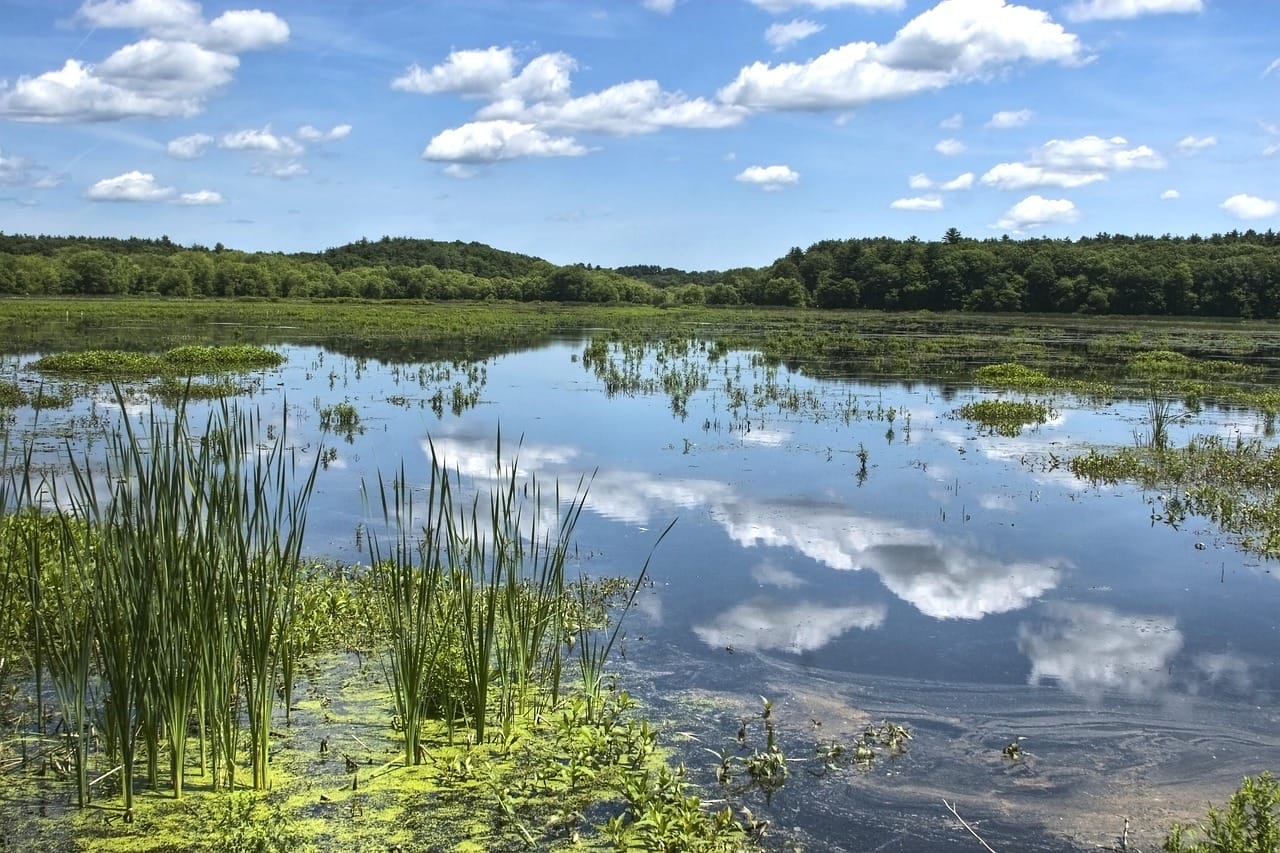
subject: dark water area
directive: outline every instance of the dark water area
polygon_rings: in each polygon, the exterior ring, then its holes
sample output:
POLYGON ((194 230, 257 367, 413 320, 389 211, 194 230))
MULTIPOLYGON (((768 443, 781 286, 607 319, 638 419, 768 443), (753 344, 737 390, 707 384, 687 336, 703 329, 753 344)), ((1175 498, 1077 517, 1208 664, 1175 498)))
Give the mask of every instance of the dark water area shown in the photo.
MULTIPOLYGON (((756 791, 742 796, 778 833, 810 850, 970 850, 981 846, 942 804, 945 799, 997 850, 1075 850, 1115 844, 1129 819, 1129 844, 1154 850, 1171 820, 1200 816, 1207 801, 1222 802, 1243 776, 1280 767, 1279 572, 1197 518, 1173 528, 1159 517, 1159 497, 1132 486, 1095 487, 1074 478, 1065 462, 1089 446, 1131 445, 1144 427, 1144 405, 1052 395, 1052 418, 1009 438, 957 418, 958 406, 996 393, 952 384, 809 378, 741 351, 710 356, 700 345, 586 358, 587 340, 569 340, 479 361, 386 364, 308 346, 281 345, 287 364, 256 378, 240 406, 258 410, 307 460, 324 454, 308 520, 307 552, 343 561, 368 561, 367 536, 378 531, 362 488, 399 471, 425 490, 433 451, 478 488, 493 478, 499 432, 505 461, 517 456, 522 476, 559 483, 566 499, 581 479, 589 490, 570 569, 595 576, 636 574, 652 551, 649 580, 629 618, 618 667, 623 683, 673 729, 689 770, 716 797, 713 752, 740 748, 734 733, 770 699, 781 745, 795 766, 769 802, 756 791), (904 754, 826 769, 814 752, 825 743, 854 741, 866 726, 887 719, 908 727, 914 735, 904 754), (358 427, 322 432, 321 411, 341 403, 359 411, 358 427), (1017 759, 1001 753, 1013 741, 1021 748, 1017 759)), ((66 410, 42 413, 35 429, 40 460, 56 470, 62 439, 82 442, 118 415, 110 391, 96 387, 66 410)), ((1205 433, 1273 442, 1254 414, 1206 409, 1173 425, 1172 443, 1205 433)), ((3 374, 34 382, 23 355, 4 358, 3 374)), ((15 411, 10 442, 32 433, 33 412, 15 411)), ((151 404, 139 396, 125 407, 136 418, 151 404)))

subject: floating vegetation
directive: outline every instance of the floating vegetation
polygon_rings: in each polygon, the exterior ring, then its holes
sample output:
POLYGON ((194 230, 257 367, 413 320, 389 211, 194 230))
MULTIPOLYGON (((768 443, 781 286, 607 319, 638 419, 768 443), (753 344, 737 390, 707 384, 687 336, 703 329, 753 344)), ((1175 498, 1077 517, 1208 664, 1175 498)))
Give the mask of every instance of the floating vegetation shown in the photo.
POLYGON ((1259 440, 1227 439, 1216 436, 1197 436, 1182 448, 1169 448, 1156 445, 1108 452, 1096 449, 1072 459, 1068 465, 1075 476, 1095 482, 1136 482, 1144 488, 1161 490, 1161 511, 1152 518, 1177 527, 1190 515, 1205 517, 1236 539, 1244 549, 1267 557, 1280 557, 1280 447, 1266 446, 1259 440))
POLYGON ((1056 411, 1046 402, 1030 401, 1015 401, 999 399, 988 399, 965 404, 956 410, 956 415, 963 419, 973 421, 999 435, 1010 437, 1017 436, 1025 426, 1043 424, 1056 415, 1056 411))
POLYGON ((171 349, 159 354, 100 349, 55 354, 42 357, 30 365, 36 370, 49 374, 109 378, 120 380, 164 376, 183 376, 264 369, 277 366, 284 362, 284 357, 275 351, 259 346, 241 344, 224 346, 189 345, 171 349))
POLYGON ((1138 379, 1209 378, 1242 378, 1262 374, 1262 367, 1226 360, 1210 360, 1194 359, 1183 353, 1167 350, 1148 350, 1134 355, 1129 361, 1128 370, 1131 376, 1138 379))
POLYGON ((27 401, 27 396, 17 383, 8 381, 0 381, 0 409, 7 408, 14 408, 24 405, 27 401))
POLYGON ((181 400, 220 399, 238 396, 246 392, 247 386, 243 382, 228 378, 224 378, 207 381, 199 381, 174 377, 167 377, 150 386, 149 392, 157 398, 171 403, 181 400))
POLYGON ((343 436, 348 443, 352 443, 355 435, 364 432, 359 411, 355 406, 347 401, 319 408, 320 428, 326 432, 334 432, 343 436))

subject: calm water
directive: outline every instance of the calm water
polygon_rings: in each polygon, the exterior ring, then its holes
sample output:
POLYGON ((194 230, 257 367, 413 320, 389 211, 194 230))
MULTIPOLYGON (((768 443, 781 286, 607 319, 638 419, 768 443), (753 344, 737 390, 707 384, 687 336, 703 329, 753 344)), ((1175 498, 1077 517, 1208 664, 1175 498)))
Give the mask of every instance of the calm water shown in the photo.
MULTIPOLYGON (((1155 847, 1170 818, 1201 814, 1206 800, 1221 801, 1244 774, 1280 769, 1278 573, 1194 518, 1177 530, 1154 518, 1158 498, 1131 487, 1095 488, 1074 479, 1063 463, 1087 444, 1131 444, 1143 425, 1144 406, 1053 397, 1056 417, 1013 438, 990 435, 952 415, 956 407, 992 392, 932 384, 813 380, 734 351, 711 362, 697 345, 684 352, 612 353, 630 383, 610 384, 583 362, 584 341, 566 341, 469 365, 386 365, 304 347, 283 347, 287 365, 257 378, 248 403, 276 423, 307 456, 329 447, 309 515, 309 551, 350 561, 366 560, 363 484, 400 467, 426 486, 431 446, 453 467, 481 482, 492 471, 499 428, 507 459, 518 451, 521 471, 572 489, 582 476, 591 479, 586 511, 578 527, 574 569, 598 575, 638 572, 663 528, 678 520, 650 564, 652 581, 627 627, 623 681, 682 733, 690 770, 714 789, 713 759, 702 750, 735 746, 737 726, 770 698, 787 755, 809 759, 817 741, 852 740, 868 721, 894 720, 914 730, 907 755, 829 772, 801 760, 771 803, 752 793, 744 800, 810 849, 978 849, 940 802, 946 798, 999 850, 1066 850, 1113 843, 1130 817, 1130 842, 1155 847), (321 434, 319 409, 345 401, 359 409, 362 429, 346 436, 321 434), (688 379, 689 395, 663 391, 663 375, 688 379), (1019 736, 1024 756, 1011 762, 1000 750, 1019 736)), ((108 392, 41 419, 42 449, 54 455, 58 433, 115 416, 108 392)), ((1261 435, 1261 425, 1250 415, 1209 410, 1177 427, 1174 442, 1194 433, 1261 435)), ((26 356, 6 358, 4 373, 25 378, 26 356)), ((30 411, 17 412, 17 433, 30 429, 30 411)))

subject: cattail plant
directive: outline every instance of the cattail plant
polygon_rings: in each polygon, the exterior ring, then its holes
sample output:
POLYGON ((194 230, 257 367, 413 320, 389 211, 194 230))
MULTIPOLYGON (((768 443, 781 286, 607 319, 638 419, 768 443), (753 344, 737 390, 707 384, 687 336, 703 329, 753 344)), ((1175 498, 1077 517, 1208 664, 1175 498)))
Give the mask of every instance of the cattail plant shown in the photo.
POLYGON ((438 463, 433 451, 431 473, 420 537, 416 538, 418 512, 403 464, 396 478, 389 486, 379 474, 378 490, 384 526, 394 534, 385 546, 378 533, 370 533, 368 544, 375 594, 380 605, 386 636, 385 655, 397 713, 405 733, 405 765, 420 764, 425 757, 421 748, 422 724, 432 705, 440 701, 437 677, 450 636, 448 605, 442 595, 447 518, 452 506, 452 492, 447 471, 438 463))

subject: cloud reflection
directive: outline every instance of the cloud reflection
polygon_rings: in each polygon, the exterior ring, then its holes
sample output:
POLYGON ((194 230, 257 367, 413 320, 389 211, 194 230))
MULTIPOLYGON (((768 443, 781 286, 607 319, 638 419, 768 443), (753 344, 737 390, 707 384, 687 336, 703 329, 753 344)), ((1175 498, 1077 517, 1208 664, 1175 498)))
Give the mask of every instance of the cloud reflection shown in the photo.
POLYGON ((1018 633, 1018 647, 1033 663, 1028 683, 1036 685, 1053 680, 1071 693, 1095 699, 1108 692, 1121 692, 1137 698, 1149 697, 1165 689, 1170 681, 1170 663, 1183 646, 1183 636, 1172 619, 1158 616, 1123 614, 1101 606, 1069 603, 1052 603, 1045 607, 1047 619, 1039 625, 1021 624, 1018 633))
POLYGON ((780 603, 761 598, 734 607, 718 616, 710 624, 693 627, 694 633, 710 647, 729 646, 736 650, 753 651, 782 651, 798 654, 817 650, 832 640, 853 629, 874 630, 883 624, 887 611, 883 605, 863 606, 859 605, 831 606, 810 602, 780 603))
MULTIPOLYGON (((874 570, 888 589, 924 614, 939 619, 979 619, 987 615, 1020 609, 1058 585, 1061 569, 1054 565, 1023 561, 1005 561, 978 553, 958 542, 945 540, 929 530, 853 513, 845 505, 833 502, 763 500, 743 497, 732 486, 719 481, 689 478, 665 478, 638 471, 608 471, 599 473, 591 483, 586 508, 609 519, 643 526, 674 511, 704 510, 743 549, 764 546, 791 549, 829 568, 844 571, 874 570)), ((436 439, 435 446, 451 467, 483 479, 493 477, 494 459, 488 440, 436 439)), ((522 469, 571 464, 579 454, 570 448, 525 445, 521 452, 522 469)), ((547 479, 573 476, 569 471, 549 471, 541 475, 547 479)))

